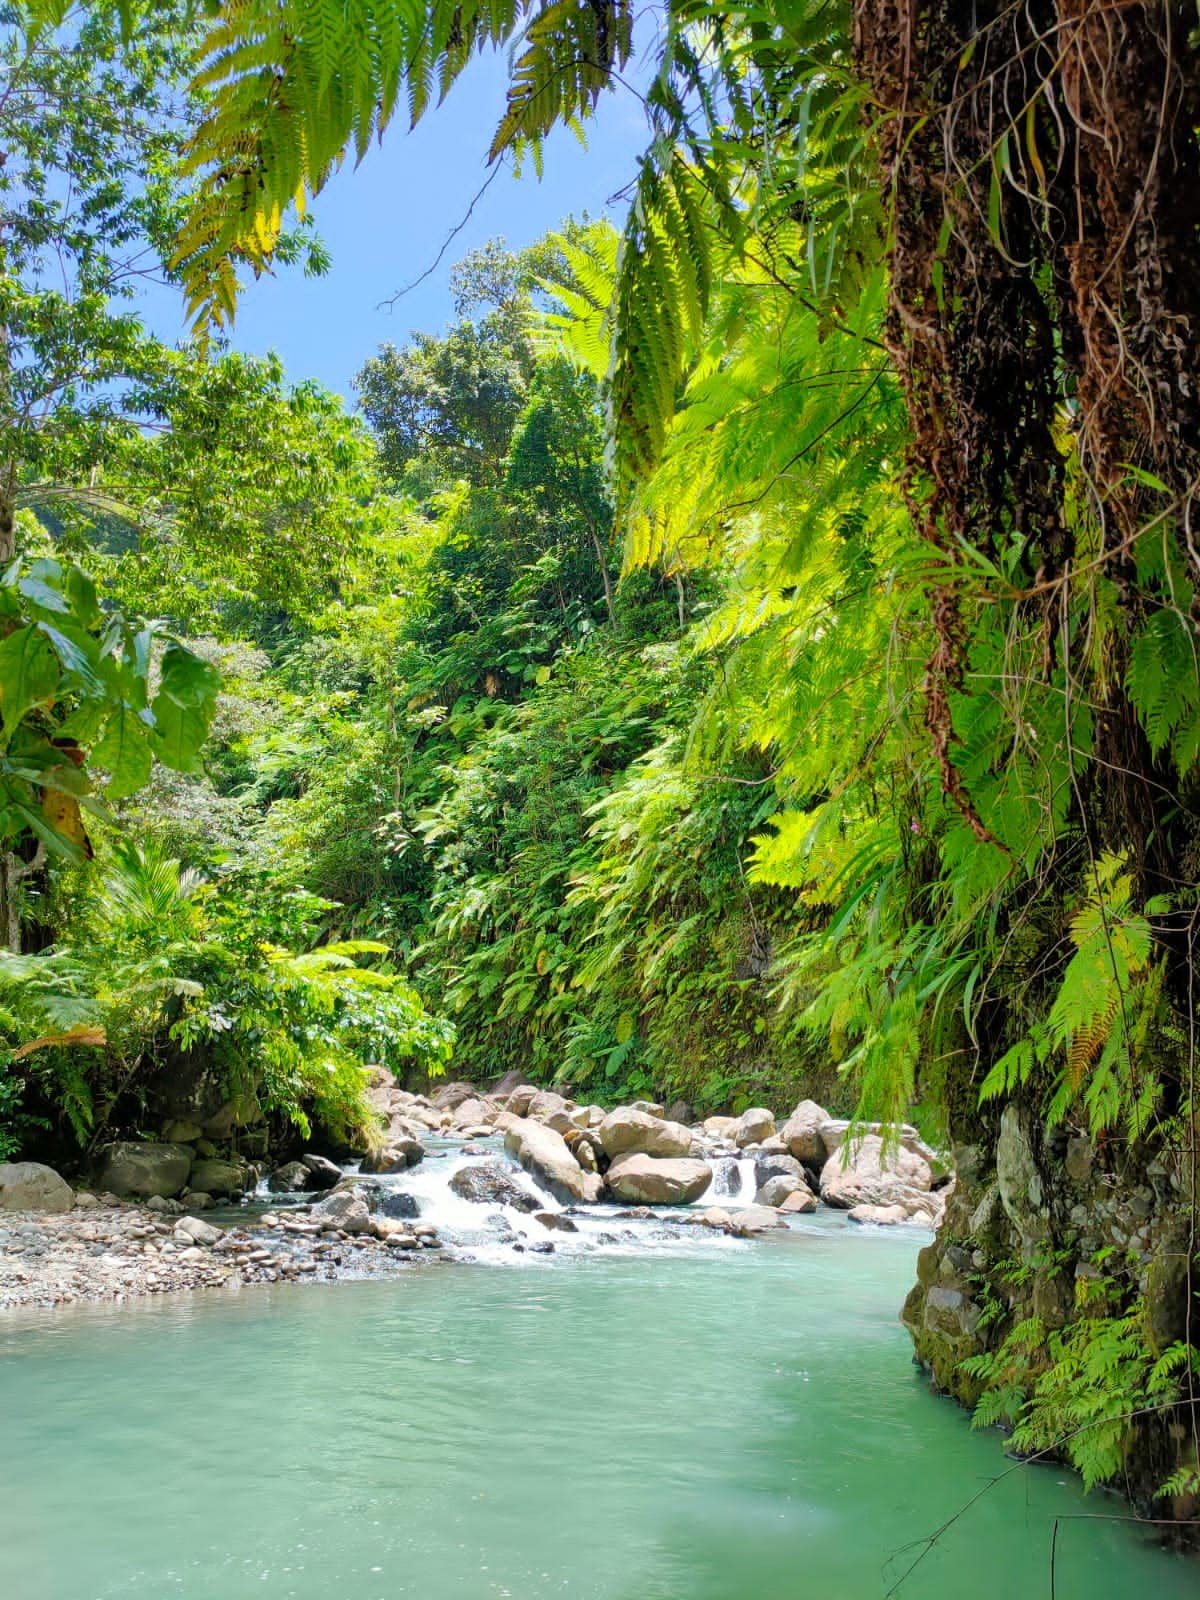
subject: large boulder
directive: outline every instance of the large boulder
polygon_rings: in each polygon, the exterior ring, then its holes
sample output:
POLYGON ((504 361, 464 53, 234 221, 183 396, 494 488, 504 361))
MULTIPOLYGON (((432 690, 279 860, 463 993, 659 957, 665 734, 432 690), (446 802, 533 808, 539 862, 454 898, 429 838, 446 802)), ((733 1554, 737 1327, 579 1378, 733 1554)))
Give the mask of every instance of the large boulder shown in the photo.
POLYGON ((580 1131, 572 1119, 573 1114, 562 1108, 557 1108, 537 1118, 548 1126, 566 1137, 567 1134, 580 1131))
POLYGON ((432 1104, 438 1111, 452 1111, 466 1101, 479 1098, 479 1092, 475 1085, 460 1081, 453 1081, 440 1087, 432 1097, 432 1104))
MULTIPOLYGON (((755 1197, 755 1205, 780 1209, 793 1195, 810 1196, 811 1194, 806 1183, 800 1178, 787 1173, 770 1176, 759 1188, 755 1197)), ((816 1202, 814 1197, 813 1206, 816 1202)))
POLYGON ((196 1161, 190 1176, 190 1188, 210 1194, 235 1197, 254 1187, 253 1175, 242 1162, 217 1158, 196 1161))
POLYGON ((213 1114, 205 1118, 203 1124, 203 1134, 212 1140, 224 1141, 230 1138, 235 1129, 248 1127, 262 1120, 263 1112, 256 1094, 251 1088, 237 1094, 219 1106, 213 1114))
POLYGON ((532 1195, 515 1180, 510 1169, 499 1160, 485 1160, 460 1169, 449 1180, 449 1189, 462 1198, 474 1203, 496 1205, 508 1205, 519 1211, 528 1213, 536 1211, 542 1206, 542 1200, 532 1195))
POLYGON ((798 1159, 785 1153, 760 1153, 755 1160, 755 1179, 759 1186, 766 1184, 770 1178, 785 1175, 806 1182, 804 1165, 798 1159))
POLYGON ((742 1114, 732 1135, 734 1141, 741 1149, 751 1144, 760 1144, 775 1133, 775 1121, 773 1113, 766 1108, 756 1107, 748 1109, 742 1114))
POLYGON ((404 1137, 388 1143, 383 1149, 369 1152, 361 1160, 361 1171, 366 1174, 390 1174, 401 1171, 418 1164, 425 1158, 425 1149, 418 1139, 404 1137))
MULTIPOLYGON (((188 1186, 195 1153, 186 1145, 129 1141, 110 1144, 101 1151, 96 1180, 98 1190, 122 1197, 128 1196, 172 1198, 188 1186)), ((192 1182, 190 1188, 213 1193, 204 1183, 192 1182)))
POLYGON ((170 1143, 193 1144, 202 1138, 204 1133, 203 1127, 192 1119, 169 1119, 160 1130, 162 1142, 170 1143))
POLYGON ((338 1229, 351 1235, 370 1232, 371 1221, 366 1200, 354 1188, 334 1192, 312 1208, 310 1216, 325 1228, 338 1229))
POLYGON ((730 1220, 733 1231, 743 1236, 765 1232, 787 1226, 784 1218, 776 1209, 756 1205, 731 1214, 730 1220))
POLYGON ((51 1167, 35 1162, 18 1162, 14 1163, 0 1163, 0 1212, 22 1211, 46 1213, 65 1213, 72 1209, 75 1197, 71 1188, 61 1176, 51 1167))
POLYGON ((377 1192, 371 1193, 368 1197, 369 1209, 373 1216, 401 1219, 414 1219, 420 1216, 420 1206, 416 1197, 411 1194, 392 1189, 387 1190, 381 1189, 377 1192))
POLYGON ((863 1205, 887 1207, 899 1203, 912 1207, 919 1196, 928 1194, 933 1179, 929 1162, 900 1145, 885 1152, 884 1138, 876 1134, 868 1134, 837 1150, 823 1165, 820 1182, 821 1198, 827 1206, 847 1210, 863 1205))
POLYGON ((286 1163, 272 1171, 268 1179, 268 1189, 273 1193, 290 1193, 305 1192, 314 1187, 309 1170, 303 1162, 298 1160, 286 1163))
POLYGON ((507 1071, 488 1091, 489 1095, 506 1097, 519 1087, 526 1086, 537 1089, 520 1069, 507 1071))
POLYGON ((597 1173, 584 1171, 559 1133, 532 1119, 515 1117, 508 1123, 505 1138, 506 1150, 517 1158, 522 1167, 559 1199, 594 1202, 602 1191, 603 1182, 597 1173))
POLYGON ((724 1140, 731 1139, 739 1125, 740 1118, 722 1115, 715 1115, 706 1118, 703 1124, 704 1132, 711 1138, 724 1140))
POLYGON ((851 1122, 845 1119, 833 1119, 823 1124, 820 1133, 825 1156, 831 1156, 840 1150, 852 1128, 855 1140, 870 1135, 878 1135, 920 1157, 932 1167, 940 1164, 938 1157, 921 1138, 917 1128, 907 1124, 891 1124, 876 1122, 851 1122))
POLYGON ((477 1097, 472 1097, 458 1103, 453 1110, 453 1122, 455 1127, 461 1129, 491 1124, 495 1116, 497 1107, 477 1097))
POLYGON ((310 1174, 309 1187, 314 1190, 330 1190, 341 1180, 343 1174, 342 1169, 326 1157, 309 1153, 301 1157, 301 1162, 310 1174))
POLYGON ((847 1213, 848 1220, 860 1225, 891 1226, 911 1224, 924 1224, 925 1219, 921 1213, 911 1214, 903 1204, 895 1203, 888 1206, 864 1204, 853 1207, 847 1213))
POLYGON ((610 1113, 599 1126, 599 1137, 604 1150, 612 1159, 632 1152, 666 1159, 688 1157, 693 1141, 690 1129, 679 1123, 666 1121, 644 1110, 624 1106, 610 1113))
POLYGON ((609 1191, 617 1200, 642 1204, 665 1205, 687 1204, 699 1198, 709 1188, 713 1172, 706 1162, 688 1159, 657 1158, 643 1153, 631 1153, 621 1156, 612 1163, 606 1176, 609 1191))
POLYGON ((519 1085, 511 1091, 505 1103, 505 1110, 512 1115, 523 1118, 527 1115, 531 1103, 540 1091, 536 1085, 531 1083, 525 1083, 519 1085))
POLYGON ((555 1091, 538 1089, 530 1099, 525 1116, 543 1121, 558 1113, 568 1114, 575 1104, 555 1091))
POLYGON ((823 1164, 828 1154, 821 1135, 821 1128, 830 1122, 829 1114, 816 1102, 806 1099, 798 1103, 780 1130, 780 1135, 791 1155, 800 1161, 812 1164, 823 1164))

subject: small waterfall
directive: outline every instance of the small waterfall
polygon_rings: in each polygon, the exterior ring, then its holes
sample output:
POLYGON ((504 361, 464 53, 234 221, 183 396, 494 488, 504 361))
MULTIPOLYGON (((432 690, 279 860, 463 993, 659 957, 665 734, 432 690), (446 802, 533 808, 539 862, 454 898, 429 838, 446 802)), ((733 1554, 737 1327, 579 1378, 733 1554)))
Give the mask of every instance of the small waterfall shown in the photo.
POLYGON ((542 1188, 498 1148, 487 1157, 464 1157, 459 1146, 440 1150, 433 1142, 427 1157, 419 1166, 389 1177, 368 1180, 409 1195, 416 1201, 422 1221, 432 1224, 443 1238, 461 1243, 486 1245, 489 1241, 510 1244, 519 1239, 540 1241, 550 1237, 549 1231, 528 1212, 499 1198, 482 1201, 467 1198, 451 1187, 451 1182, 461 1171, 502 1163, 513 1186, 536 1203, 536 1211, 557 1212, 563 1209, 559 1201, 542 1188))
POLYGON ((704 1198, 731 1198, 739 1192, 741 1180, 737 1160, 731 1157, 716 1157, 710 1161, 714 1174, 710 1189, 704 1198))
POLYGON ((736 1165, 738 1185, 733 1198, 746 1205, 753 1205, 758 1187, 756 1171, 756 1163, 754 1159, 744 1157, 737 1160, 736 1165))
POLYGON ((711 1163, 714 1173, 712 1185, 698 1204, 710 1205, 715 1201, 729 1201, 745 1206, 753 1203, 758 1188, 754 1158, 738 1157, 715 1157, 711 1163))

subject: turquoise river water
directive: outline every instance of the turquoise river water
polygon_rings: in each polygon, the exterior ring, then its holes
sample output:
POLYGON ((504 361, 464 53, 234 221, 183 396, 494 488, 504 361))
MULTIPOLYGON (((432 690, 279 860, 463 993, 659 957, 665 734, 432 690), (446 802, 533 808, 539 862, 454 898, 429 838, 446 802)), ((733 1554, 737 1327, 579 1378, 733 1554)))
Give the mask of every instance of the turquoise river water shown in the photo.
POLYGON ((986 1483, 1010 1468, 999 1434, 971 1432, 959 1410, 930 1394, 895 1315, 913 1274, 914 1238, 846 1228, 839 1220, 776 1240, 418 1270, 400 1280, 275 1288, 14 1321, 0 1331, 0 1600, 580 1600, 882 1600, 1020 1600, 1051 1595, 1050 1534, 1058 1517, 1055 1600, 1198 1600, 1200 1565, 1155 1549, 1113 1498, 1087 1497, 1061 1469, 1024 1466, 1007 1473, 930 1548, 923 1544, 986 1483))

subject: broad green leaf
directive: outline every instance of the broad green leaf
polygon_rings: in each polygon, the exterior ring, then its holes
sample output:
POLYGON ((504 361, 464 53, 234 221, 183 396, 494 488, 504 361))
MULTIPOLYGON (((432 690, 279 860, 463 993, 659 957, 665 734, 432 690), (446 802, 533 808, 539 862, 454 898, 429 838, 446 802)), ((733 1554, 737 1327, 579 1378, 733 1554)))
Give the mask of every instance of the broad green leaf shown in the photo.
POLYGON ((220 677, 216 669, 175 640, 170 640, 164 652, 161 665, 160 695, 166 695, 182 706, 199 707, 212 704, 219 689, 220 677))
POLYGON ((37 626, 18 628, 0 643, 0 711, 5 735, 9 736, 32 708, 50 701, 56 693, 62 674, 60 663, 48 640, 37 626))
POLYGON ((99 739, 91 752, 91 760, 110 774, 107 793, 111 798, 119 798, 130 794, 142 787, 150 775, 152 760, 148 728, 139 714, 126 704, 121 704, 111 714, 99 739))
POLYGON ((184 705, 161 691, 154 699, 152 706, 155 723, 152 739, 155 752, 164 765, 182 773, 199 773, 204 770, 200 754, 211 719, 211 706, 184 705))

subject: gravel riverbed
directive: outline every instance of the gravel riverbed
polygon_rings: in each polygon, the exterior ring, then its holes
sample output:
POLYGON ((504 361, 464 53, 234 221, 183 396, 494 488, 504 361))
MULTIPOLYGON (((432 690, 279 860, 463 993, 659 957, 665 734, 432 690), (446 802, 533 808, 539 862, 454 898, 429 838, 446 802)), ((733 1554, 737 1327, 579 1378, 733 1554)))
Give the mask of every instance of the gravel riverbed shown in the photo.
POLYGON ((409 1271, 416 1258, 440 1257, 436 1232, 428 1225, 380 1223, 376 1232, 349 1233, 301 1215, 259 1214, 240 1223, 195 1216, 165 1214, 145 1206, 80 1195, 74 1210, 60 1214, 5 1213, 0 1216, 0 1312, 22 1308, 46 1308, 78 1302, 121 1302, 138 1296, 205 1288, 233 1291, 252 1283, 373 1276, 409 1271))

